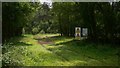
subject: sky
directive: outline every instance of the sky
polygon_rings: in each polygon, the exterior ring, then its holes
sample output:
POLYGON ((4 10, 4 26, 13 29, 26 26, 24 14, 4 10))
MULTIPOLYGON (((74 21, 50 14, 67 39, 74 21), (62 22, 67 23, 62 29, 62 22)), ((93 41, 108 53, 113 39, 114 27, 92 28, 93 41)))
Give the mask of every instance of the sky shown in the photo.
POLYGON ((36 2, 36 1, 41 3, 42 5, 45 1, 46 2, 50 9, 51 7, 52 9, 52 0, 31 0, 32 2, 36 2))
POLYGON ((49 7, 52 8, 52 0, 39 0, 42 5, 44 2, 47 2, 49 7))

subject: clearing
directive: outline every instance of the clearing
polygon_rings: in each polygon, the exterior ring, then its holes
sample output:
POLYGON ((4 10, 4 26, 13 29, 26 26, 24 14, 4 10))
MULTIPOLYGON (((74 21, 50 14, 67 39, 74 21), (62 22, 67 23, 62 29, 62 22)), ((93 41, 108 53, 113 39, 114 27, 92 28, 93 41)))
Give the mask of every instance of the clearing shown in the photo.
POLYGON ((116 45, 107 44, 103 44, 99 43, 88 42, 84 40, 79 40, 81 41, 76 40, 75 41, 73 37, 63 37, 58 35, 60 34, 40 34, 36 35, 24 35, 21 37, 15 37, 11 39, 8 43, 4 44, 3 49, 3 61, 2 59, 3 66, 117 66, 119 65, 118 61, 119 57, 118 58, 119 48, 117 47, 113 47, 116 45))

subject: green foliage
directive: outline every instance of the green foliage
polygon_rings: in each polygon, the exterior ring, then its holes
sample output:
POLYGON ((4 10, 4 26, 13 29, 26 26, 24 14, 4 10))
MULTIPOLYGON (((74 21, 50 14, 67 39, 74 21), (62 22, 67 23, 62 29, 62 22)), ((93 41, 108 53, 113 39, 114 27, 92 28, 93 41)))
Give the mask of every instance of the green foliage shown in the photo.
POLYGON ((39 4, 35 3, 37 4, 31 3, 27 3, 15 2, 11 2, 7 3, 8 2, 2 4, 2 12, 3 10, 2 17, 3 15, 2 20, 3 18, 2 23, 3 21, 2 25, 3 33, 2 31, 3 35, 2 33, 3 37, 3 42, 8 39, 12 37, 17 36, 22 34, 22 30, 25 25, 28 24, 29 24, 29 22, 32 17, 32 14, 35 10, 36 12, 36 10, 38 6, 37 5, 39 4))
POLYGON ((46 33, 61 33, 61 35, 68 36, 74 36, 75 32, 75 27, 82 27, 88 28, 88 39, 96 41, 103 40, 106 42, 118 42, 119 44, 120 36, 120 23, 119 25, 120 19, 119 21, 120 15, 120 9, 119 4, 120 2, 116 3, 116 2, 111 5, 109 2, 105 3, 94 3, 86 2, 88 3, 81 2, 83 3, 77 2, 65 2, 63 3, 59 2, 55 2, 51 5, 54 7, 50 8, 49 7, 48 3, 41 4, 39 3, 3 3, 3 30, 4 28, 3 35, 3 41, 10 38, 11 37, 17 36, 22 34, 22 30, 24 26, 25 33, 31 34, 46 33))
POLYGON ((37 34, 38 33, 38 29, 37 28, 33 28, 32 30, 33 34, 37 34))
POLYGON ((119 22, 120 22, 119 19, 120 18, 119 15, 120 11, 119 10, 120 6, 119 8, 119 2, 117 3, 113 3, 112 6, 109 2, 107 3, 91 3, 87 2, 87 3, 82 2, 84 3, 76 2, 77 3, 72 2, 72 3, 67 2, 65 3, 53 3, 53 8, 52 10, 54 14, 55 19, 53 20, 57 20, 57 21, 59 28, 59 33, 60 31, 61 35, 70 36, 74 36, 74 34, 75 30, 74 32, 75 27, 79 26, 82 27, 87 27, 88 29, 88 39, 96 41, 99 40, 103 40, 107 42, 107 41, 111 42, 110 41, 120 42, 118 41, 120 36, 118 35, 120 34, 119 31, 119 25, 120 27, 119 22))
POLYGON ((46 4, 48 3, 43 3, 45 4, 41 4, 39 7, 39 9, 37 9, 37 11, 33 14, 35 14, 33 18, 34 19, 31 19, 30 23, 25 26, 26 33, 34 34, 34 30, 32 29, 37 28, 36 31, 37 29, 37 33, 41 33, 41 31, 42 31, 46 33, 50 33, 54 32, 52 33, 57 33, 56 30, 58 29, 54 28, 57 26, 56 25, 52 19, 52 12, 48 5, 46 4))

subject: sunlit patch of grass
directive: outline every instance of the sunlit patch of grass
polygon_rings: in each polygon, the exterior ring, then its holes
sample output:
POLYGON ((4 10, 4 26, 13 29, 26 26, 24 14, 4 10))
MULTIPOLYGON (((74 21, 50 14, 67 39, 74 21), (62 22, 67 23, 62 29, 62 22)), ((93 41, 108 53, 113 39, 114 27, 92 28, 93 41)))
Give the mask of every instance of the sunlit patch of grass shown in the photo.
POLYGON ((33 38, 38 39, 47 38, 55 36, 60 36, 60 34, 37 34, 36 36, 35 34, 33 38))

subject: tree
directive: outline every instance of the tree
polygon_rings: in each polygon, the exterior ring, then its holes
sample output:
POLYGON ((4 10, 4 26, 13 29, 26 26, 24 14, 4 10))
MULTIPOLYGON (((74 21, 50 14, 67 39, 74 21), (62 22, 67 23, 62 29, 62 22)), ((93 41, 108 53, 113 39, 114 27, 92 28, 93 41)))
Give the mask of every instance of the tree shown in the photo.
POLYGON ((22 3, 16 2, 6 3, 8 2, 4 3, 3 2, 2 7, 3 13, 2 14, 3 18, 2 16, 3 20, 2 27, 2 31, 3 35, 2 33, 3 36, 2 41, 5 42, 5 40, 12 38, 10 37, 18 36, 22 34, 22 30, 23 28, 29 21, 31 19, 30 16, 36 9, 37 4, 31 3, 22 3))

